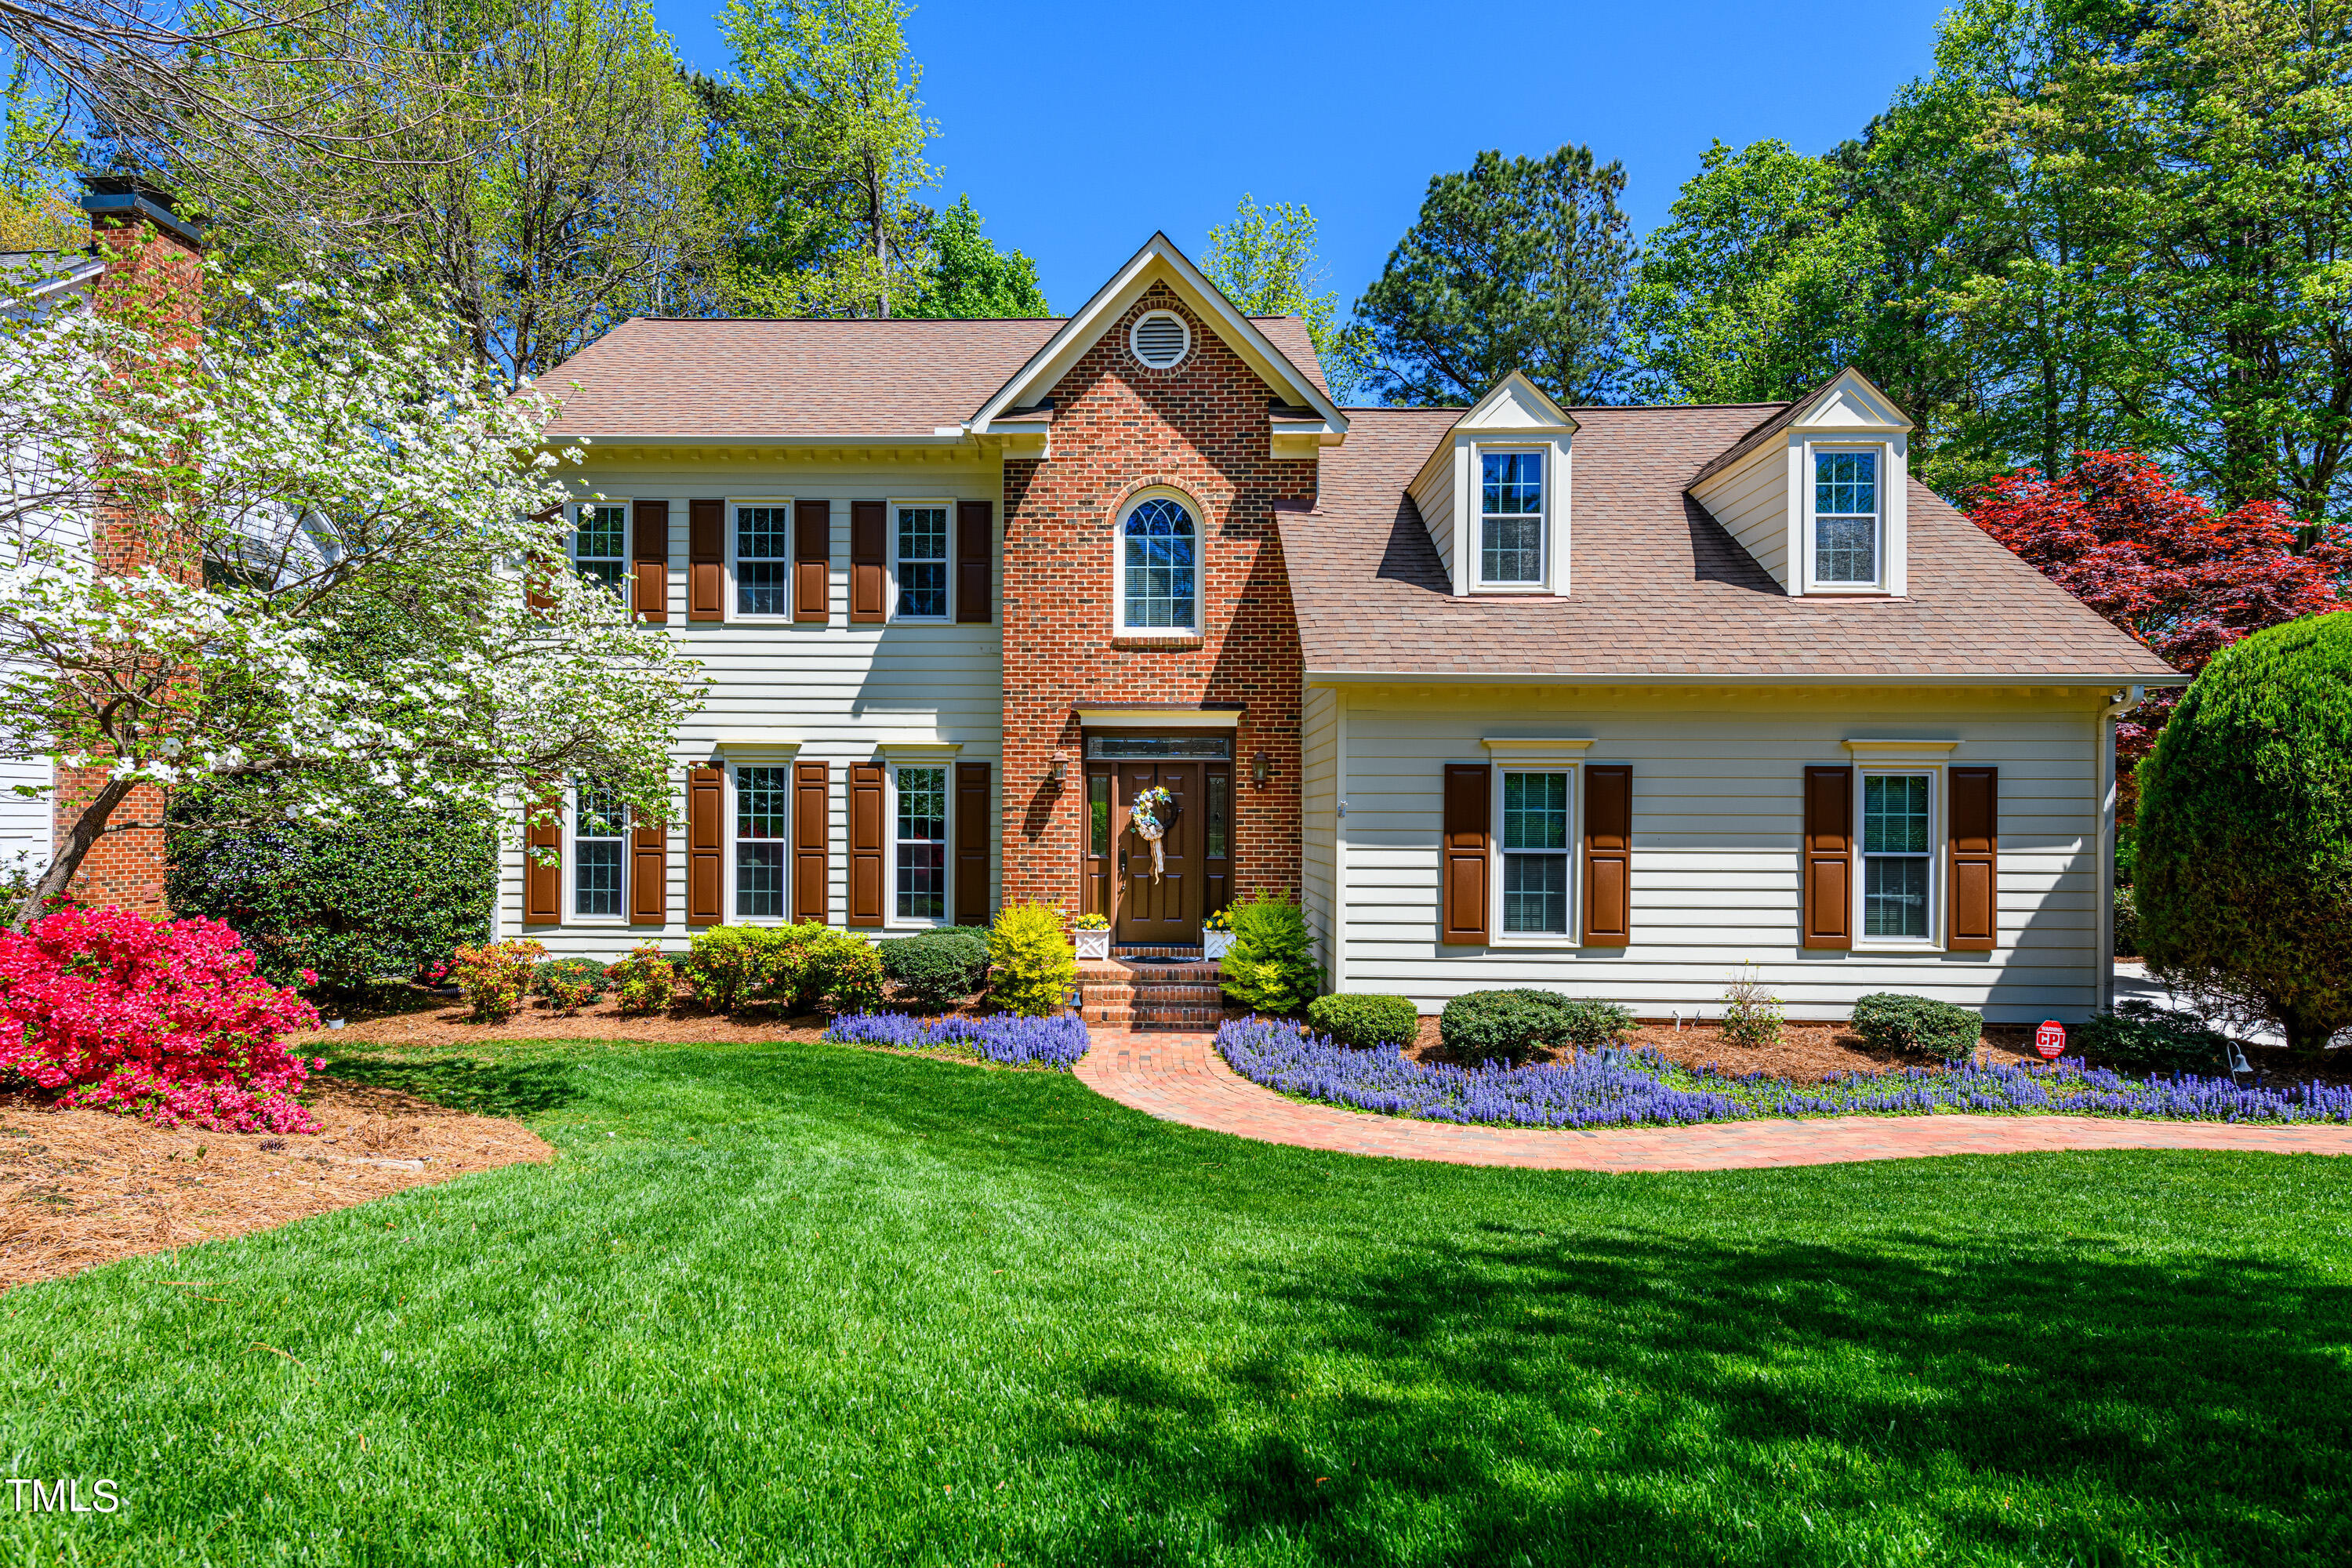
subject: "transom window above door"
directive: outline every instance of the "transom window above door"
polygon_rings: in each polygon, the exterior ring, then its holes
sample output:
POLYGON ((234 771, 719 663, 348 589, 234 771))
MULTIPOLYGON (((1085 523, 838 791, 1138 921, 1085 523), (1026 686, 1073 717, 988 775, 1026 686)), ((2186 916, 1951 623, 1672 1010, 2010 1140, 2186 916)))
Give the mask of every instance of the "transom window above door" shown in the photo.
POLYGON ((1118 630, 1139 632, 1192 632, 1199 628, 1197 579, 1198 535, 1192 510, 1171 497, 1154 496, 1129 508, 1120 529, 1118 630))
POLYGON ((1487 451, 1481 454, 1479 579, 1482 584, 1496 585, 1539 584, 1545 580, 1545 475, 1541 451, 1487 451))
POLYGON ((914 505, 898 507, 893 541, 897 564, 898 617, 904 619, 944 619, 949 613, 949 510, 944 505, 914 505))

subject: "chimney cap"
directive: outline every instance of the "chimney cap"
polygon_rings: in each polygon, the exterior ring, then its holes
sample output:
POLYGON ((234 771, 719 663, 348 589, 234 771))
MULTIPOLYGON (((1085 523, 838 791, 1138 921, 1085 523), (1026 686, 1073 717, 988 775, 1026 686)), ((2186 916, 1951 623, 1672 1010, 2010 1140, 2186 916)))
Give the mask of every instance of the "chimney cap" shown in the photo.
POLYGON ((177 193, 135 174, 83 175, 84 191, 78 203, 98 225, 142 219, 197 249, 202 249, 207 221, 185 216, 177 213, 177 193))

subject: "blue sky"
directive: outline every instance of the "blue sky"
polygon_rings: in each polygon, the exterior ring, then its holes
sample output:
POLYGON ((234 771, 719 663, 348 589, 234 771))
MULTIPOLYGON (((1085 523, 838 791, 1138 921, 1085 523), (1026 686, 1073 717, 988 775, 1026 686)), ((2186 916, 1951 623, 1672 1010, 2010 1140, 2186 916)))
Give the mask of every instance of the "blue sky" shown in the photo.
MULTIPOLYGON (((927 0, 908 24, 928 111, 940 124, 931 159, 941 169, 944 202, 968 190, 995 242, 1029 252, 1056 310, 1076 309, 1153 230, 1163 227, 1195 259, 1242 195, 1306 203, 1318 217, 1327 287, 1340 289, 1343 314, 1412 221, 1432 174, 1463 168, 1485 147, 1536 154, 1574 140, 1626 166, 1625 207, 1639 232, 1657 224, 1713 138, 1736 145, 1771 136, 1816 153, 1857 132, 1899 85, 1930 68, 1938 5, 1923 1, 1719 4, 1675 0, 1543 5, 1496 0, 1480 6, 1375 3, 1303 8, 1269 4, 927 0)), ((715 72, 730 64, 709 0, 656 0, 688 63, 715 72)))

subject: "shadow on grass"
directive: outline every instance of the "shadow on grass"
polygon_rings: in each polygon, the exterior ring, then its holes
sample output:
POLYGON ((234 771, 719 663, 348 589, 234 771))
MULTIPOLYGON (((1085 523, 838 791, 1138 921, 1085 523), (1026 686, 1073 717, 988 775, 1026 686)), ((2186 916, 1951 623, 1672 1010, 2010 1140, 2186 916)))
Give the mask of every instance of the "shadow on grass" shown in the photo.
POLYGON ((419 1062, 382 1057, 352 1055, 331 1058, 323 1077, 354 1084, 394 1089, 452 1109, 489 1116, 523 1117, 563 1107, 578 1098, 572 1065, 565 1062, 499 1063, 452 1058, 419 1062))
MULTIPOLYGON (((1057 1422, 1038 1439, 1095 1449, 1114 1470, 1150 1474, 1168 1510, 1213 1519, 1229 1542, 1272 1530, 1325 1562, 1825 1561, 1925 1552, 1958 1559, 2352 1561, 2352 1377, 2340 1351, 2352 1328, 2352 1289, 2315 1270, 2256 1258, 2116 1259, 2054 1245, 1998 1247, 1897 1232, 1864 1245, 1727 1244, 1636 1232, 1563 1243, 1490 1224, 1454 1241, 1406 1245, 1371 1267, 1278 1271, 1261 1279, 1269 1318, 1295 1326, 1280 1352, 1172 1383, 1143 1350, 1112 1353, 1085 1375, 1093 1416, 1057 1422)), ((1150 1562, 1168 1516, 1139 1513, 1089 1546, 1096 1562, 1150 1562)))

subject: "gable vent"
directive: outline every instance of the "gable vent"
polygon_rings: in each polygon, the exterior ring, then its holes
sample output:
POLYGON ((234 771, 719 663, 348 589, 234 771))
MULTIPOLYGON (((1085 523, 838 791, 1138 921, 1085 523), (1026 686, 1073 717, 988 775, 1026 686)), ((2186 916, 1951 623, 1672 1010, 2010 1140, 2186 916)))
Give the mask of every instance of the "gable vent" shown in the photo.
POLYGON ((1130 347, 1137 359, 1152 369, 1169 369, 1181 363, 1190 349, 1190 330, 1181 318, 1169 311, 1152 311, 1139 318, 1130 331, 1130 347))

